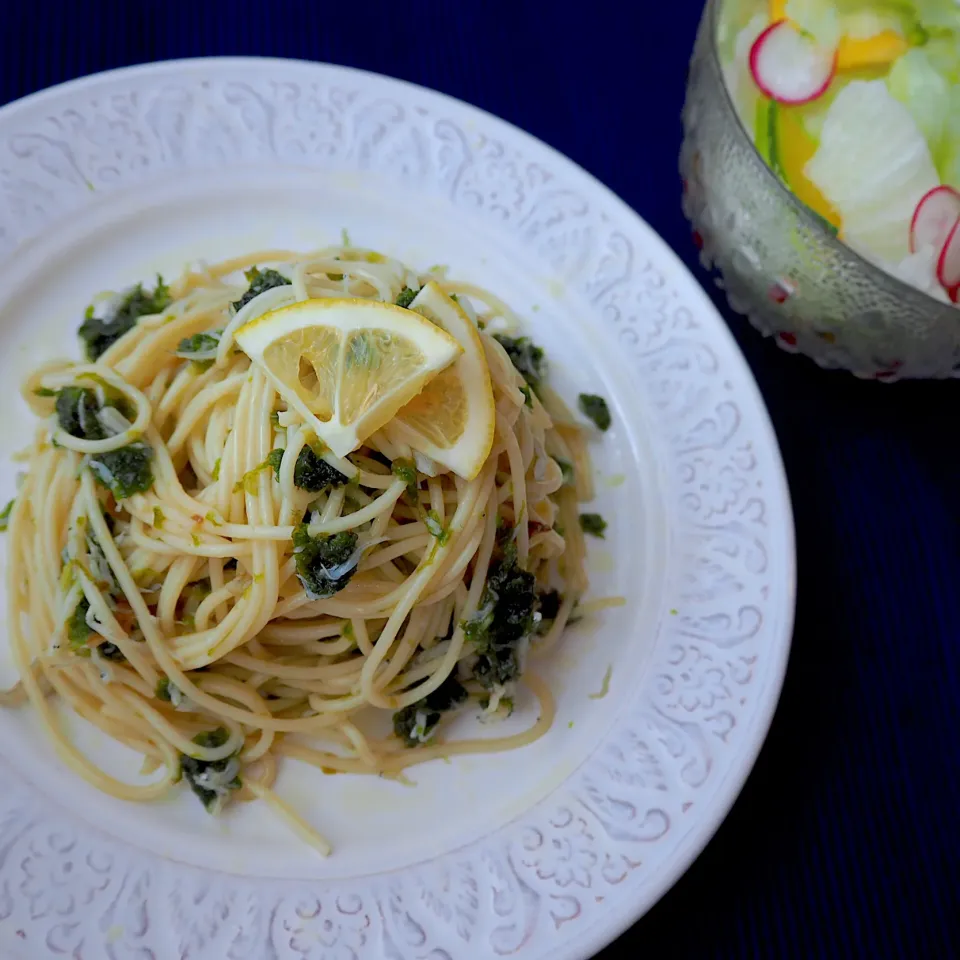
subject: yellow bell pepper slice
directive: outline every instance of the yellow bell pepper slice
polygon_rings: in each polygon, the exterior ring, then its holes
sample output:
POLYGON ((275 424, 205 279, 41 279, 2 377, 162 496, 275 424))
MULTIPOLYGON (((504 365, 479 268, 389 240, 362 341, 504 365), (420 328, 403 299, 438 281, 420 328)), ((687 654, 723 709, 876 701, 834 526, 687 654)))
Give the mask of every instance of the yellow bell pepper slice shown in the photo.
POLYGON ((841 225, 841 217, 822 193, 805 175, 805 167, 816 151, 817 145, 807 134, 798 108, 779 105, 776 111, 774 134, 775 140, 775 156, 779 166, 778 171, 788 187, 800 201, 838 229, 841 225))
POLYGON ((769 100, 760 100, 757 107, 755 142, 759 153, 772 170, 801 202, 838 230, 842 227, 842 219, 839 213, 805 175, 805 167, 816 151, 817 145, 809 136, 803 124, 801 108, 785 106, 769 100))
POLYGON ((910 48, 908 41, 895 31, 888 29, 872 37, 865 39, 842 38, 839 46, 837 64, 838 70, 845 71, 886 66, 907 52, 910 48))
MULTIPOLYGON (((846 71, 887 66, 910 49, 910 43, 893 29, 886 29, 872 37, 866 38, 843 37, 839 45, 837 66, 838 70, 846 71)), ((787 0, 769 0, 770 22, 776 23, 787 18, 787 0)))

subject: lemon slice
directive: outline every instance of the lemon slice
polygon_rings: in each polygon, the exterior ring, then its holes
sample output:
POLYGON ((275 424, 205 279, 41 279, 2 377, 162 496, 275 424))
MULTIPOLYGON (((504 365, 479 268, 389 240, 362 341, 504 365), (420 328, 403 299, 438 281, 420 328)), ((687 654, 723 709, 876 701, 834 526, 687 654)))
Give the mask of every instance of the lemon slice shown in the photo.
POLYGON ((361 299, 322 298, 303 301, 265 314, 238 328, 235 341, 264 371, 288 405, 296 409, 337 456, 346 456, 389 420, 463 351, 455 339, 417 313, 391 304, 361 299))
POLYGON ((392 426, 413 448, 467 480, 475 478, 489 455, 493 445, 495 426, 495 409, 492 385, 483 345, 477 329, 459 305, 443 292, 432 280, 418 294, 410 305, 457 340, 464 351, 457 361, 434 378, 418 395, 399 411, 392 426))

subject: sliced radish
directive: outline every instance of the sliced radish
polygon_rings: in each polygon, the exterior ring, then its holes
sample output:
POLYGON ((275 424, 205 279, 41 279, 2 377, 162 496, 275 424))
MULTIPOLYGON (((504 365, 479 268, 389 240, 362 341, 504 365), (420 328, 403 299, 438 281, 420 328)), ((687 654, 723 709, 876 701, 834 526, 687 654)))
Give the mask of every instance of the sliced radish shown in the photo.
POLYGON ((949 232, 938 260, 937 269, 937 277, 940 282, 949 292, 960 286, 960 218, 958 218, 953 225, 949 232))
POLYGON ((930 190, 919 202, 913 216, 910 228, 910 249, 912 254, 924 246, 929 246, 938 251, 942 249, 954 225, 960 217, 960 193, 951 187, 944 185, 930 190))
POLYGON ((758 37, 750 51, 749 63, 752 76, 759 89, 770 98, 786 105, 800 105, 816 100, 826 92, 837 70, 837 48, 822 48, 813 39, 797 30, 788 20, 780 20, 769 27, 758 37))

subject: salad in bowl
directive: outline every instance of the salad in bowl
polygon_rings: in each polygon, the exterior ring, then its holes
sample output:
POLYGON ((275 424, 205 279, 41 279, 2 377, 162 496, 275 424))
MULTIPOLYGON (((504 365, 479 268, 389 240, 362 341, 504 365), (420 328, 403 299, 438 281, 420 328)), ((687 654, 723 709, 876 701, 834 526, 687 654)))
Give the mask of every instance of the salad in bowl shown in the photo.
POLYGON ((792 193, 858 254, 898 278, 944 302, 960 300, 960 5, 954 0, 760 0, 728 3, 720 20, 718 41, 724 76, 741 121, 765 161, 792 193))
POLYGON ((848 369, 860 377, 884 380, 960 376, 960 76, 960 0, 707 0, 689 71, 680 162, 684 206, 703 265, 714 272, 732 307, 786 350, 807 354, 823 367, 848 369))

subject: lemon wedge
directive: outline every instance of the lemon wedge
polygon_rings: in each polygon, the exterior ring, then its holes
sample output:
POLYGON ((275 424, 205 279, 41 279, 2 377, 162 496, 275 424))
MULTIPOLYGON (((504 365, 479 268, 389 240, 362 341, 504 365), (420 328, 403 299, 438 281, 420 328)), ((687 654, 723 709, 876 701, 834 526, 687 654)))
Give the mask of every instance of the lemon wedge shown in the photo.
POLYGON ((338 456, 344 457, 387 422, 463 351, 456 339, 417 313, 392 304, 362 299, 321 298, 303 301, 272 311, 247 323, 236 331, 235 340, 253 362, 262 368, 284 400, 310 424, 318 437, 338 456))
POLYGON ((477 476, 490 453, 494 439, 496 413, 492 385, 483 345, 476 327, 459 305, 442 291, 435 282, 430 281, 418 294, 410 306, 452 336, 464 350, 457 360, 427 384, 425 388, 399 411, 392 426, 410 446, 468 481, 477 476))

